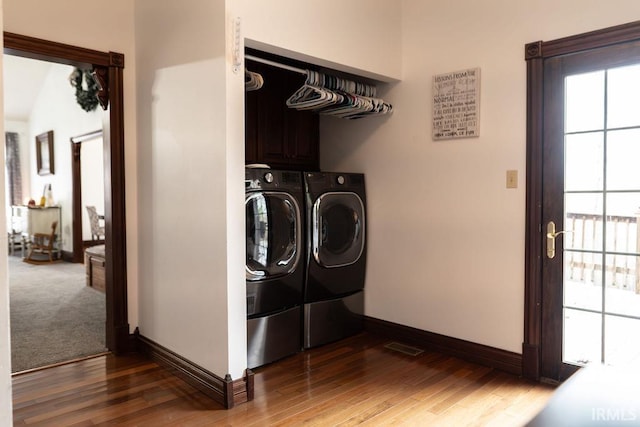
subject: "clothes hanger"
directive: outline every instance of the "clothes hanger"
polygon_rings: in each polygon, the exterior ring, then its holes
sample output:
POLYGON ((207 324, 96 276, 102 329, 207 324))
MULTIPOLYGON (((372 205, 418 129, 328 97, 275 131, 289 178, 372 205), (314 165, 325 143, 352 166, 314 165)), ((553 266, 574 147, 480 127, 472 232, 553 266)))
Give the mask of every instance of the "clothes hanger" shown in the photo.
POLYGON ((306 77, 304 85, 288 98, 286 102, 288 107, 300 110, 310 110, 320 114, 329 115, 347 119, 355 119, 373 115, 389 114, 394 110, 390 104, 381 99, 376 97, 376 86, 362 83, 306 69, 306 77))
POLYGON ((245 91, 251 91, 260 89, 264 85, 264 81, 261 75, 257 73, 249 71, 250 70, 245 69, 245 91))

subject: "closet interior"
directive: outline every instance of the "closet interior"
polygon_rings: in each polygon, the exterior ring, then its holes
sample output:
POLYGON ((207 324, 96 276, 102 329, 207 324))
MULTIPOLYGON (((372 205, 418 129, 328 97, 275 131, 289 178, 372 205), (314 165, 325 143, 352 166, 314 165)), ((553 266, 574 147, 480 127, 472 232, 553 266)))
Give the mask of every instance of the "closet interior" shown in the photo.
POLYGON ((377 97, 376 86, 361 79, 332 70, 323 70, 316 66, 248 48, 245 52, 245 164, 266 164, 273 168, 291 170, 319 171, 319 115, 329 115, 346 119, 360 119, 365 117, 389 114, 393 111, 392 105, 377 97))
MULTIPOLYGON (((245 90, 245 164, 266 164, 275 169, 292 170, 306 170, 315 171, 319 170, 319 116, 311 111, 301 111, 289 108, 286 103, 287 99, 305 83, 305 75, 282 68, 246 59, 245 64, 246 71, 257 74, 262 78, 263 84, 258 90, 245 90)), ((274 58, 263 53, 246 51, 253 56, 274 58)))
POLYGON ((392 111, 391 105, 376 97, 375 86, 329 72, 262 53, 248 52, 245 56, 245 127, 246 143, 245 196, 246 215, 247 365, 252 369, 277 360, 305 349, 325 344, 359 332, 363 328, 366 255, 365 222, 366 202, 364 173, 320 172, 319 115, 326 114, 340 119, 359 119, 367 116, 387 114, 392 111))

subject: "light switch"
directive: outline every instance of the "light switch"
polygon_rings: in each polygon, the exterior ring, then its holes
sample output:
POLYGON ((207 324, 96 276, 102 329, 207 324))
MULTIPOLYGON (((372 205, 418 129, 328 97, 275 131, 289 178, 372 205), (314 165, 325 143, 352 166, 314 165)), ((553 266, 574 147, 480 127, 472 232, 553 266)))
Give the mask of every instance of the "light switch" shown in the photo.
POLYGON ((518 187, 518 171, 516 170, 507 170, 506 175, 506 188, 512 188, 514 189, 518 187))

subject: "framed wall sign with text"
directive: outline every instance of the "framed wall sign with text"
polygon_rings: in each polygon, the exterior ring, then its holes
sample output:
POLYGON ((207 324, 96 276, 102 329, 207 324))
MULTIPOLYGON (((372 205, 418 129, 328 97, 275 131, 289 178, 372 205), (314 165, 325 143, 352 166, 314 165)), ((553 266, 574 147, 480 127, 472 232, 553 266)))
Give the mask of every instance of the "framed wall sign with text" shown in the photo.
POLYGON ((436 75, 433 79, 433 121, 432 136, 433 140, 439 140, 474 137, 479 137, 480 111, 480 68, 472 68, 466 70, 436 75))

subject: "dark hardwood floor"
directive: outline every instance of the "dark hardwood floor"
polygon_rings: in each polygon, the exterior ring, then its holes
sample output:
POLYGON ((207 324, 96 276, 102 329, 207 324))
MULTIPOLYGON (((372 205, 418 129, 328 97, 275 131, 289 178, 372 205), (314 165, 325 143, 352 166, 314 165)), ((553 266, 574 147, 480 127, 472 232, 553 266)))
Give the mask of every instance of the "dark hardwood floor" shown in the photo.
POLYGON ((353 337, 296 355, 255 370, 255 400, 227 410, 156 364, 136 355, 117 358, 110 355, 13 376, 14 425, 88 426, 95 425, 164 426, 201 426, 216 425, 239 426, 293 425, 304 424, 326 426, 363 424, 368 425, 464 426, 469 425, 522 426, 540 410, 553 392, 552 387, 527 381, 506 373, 429 351, 412 357, 383 347, 388 341, 363 333, 353 337))

